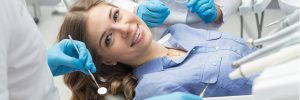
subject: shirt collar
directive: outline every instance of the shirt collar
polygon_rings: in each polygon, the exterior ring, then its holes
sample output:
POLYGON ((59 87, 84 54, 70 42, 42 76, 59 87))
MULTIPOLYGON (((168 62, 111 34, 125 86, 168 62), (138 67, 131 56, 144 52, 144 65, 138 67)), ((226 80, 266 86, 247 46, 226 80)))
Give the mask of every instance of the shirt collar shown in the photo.
MULTIPOLYGON (((179 64, 180 64, 186 60, 189 56, 189 55, 194 53, 194 51, 193 51, 195 47, 193 49, 189 50, 179 43, 176 39, 171 36, 165 35, 169 38, 164 38, 164 37, 161 39, 167 39, 167 41, 161 42, 160 43, 167 47, 172 48, 182 49, 188 51, 187 54, 180 58, 175 60, 168 59, 166 56, 162 57, 159 57, 154 59, 150 61, 145 63, 138 67, 133 70, 133 74, 139 79, 145 74, 156 72, 163 71, 164 69, 171 68, 179 64)), ((161 41, 160 39, 159 41, 161 41)))
POLYGON ((161 58, 160 60, 161 57, 157 58, 156 58, 150 61, 145 63, 138 67, 133 70, 133 74, 139 79, 145 74, 149 73, 156 72, 163 70, 162 64, 163 63, 161 58))
MULTIPOLYGON (((194 53, 193 49, 189 51, 188 50, 187 54, 182 57, 175 60, 168 59, 166 56, 162 57, 159 57, 154 59, 150 61, 145 63, 138 67, 133 70, 133 74, 139 79, 145 74, 156 72, 163 71, 165 69, 171 68, 174 67, 179 64, 183 63, 190 55, 194 53)), ((194 48, 196 48, 195 46, 194 48)))

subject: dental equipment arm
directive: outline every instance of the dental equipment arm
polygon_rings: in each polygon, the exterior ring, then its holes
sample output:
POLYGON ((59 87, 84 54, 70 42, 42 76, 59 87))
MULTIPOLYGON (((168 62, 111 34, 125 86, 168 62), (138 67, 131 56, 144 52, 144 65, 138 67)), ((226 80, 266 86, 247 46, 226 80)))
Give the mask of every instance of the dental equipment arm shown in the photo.
POLYGON ((258 57, 260 57, 269 53, 270 52, 277 50, 283 46, 286 46, 288 42, 288 45, 295 44, 295 43, 299 43, 299 40, 300 34, 293 34, 292 36, 288 37, 285 38, 275 42, 266 47, 256 51, 251 54, 248 55, 238 60, 233 62, 232 67, 234 68, 238 68, 240 65, 253 60, 254 59, 258 57))
POLYGON ((300 10, 296 10, 291 14, 281 18, 280 19, 273 22, 265 26, 266 27, 268 27, 280 22, 281 22, 281 23, 278 29, 282 29, 293 24, 298 23, 299 23, 300 11, 300 10))
POLYGON ((264 43, 277 41, 283 38, 291 35, 297 32, 300 32, 299 29, 300 25, 298 22, 297 24, 291 25, 291 26, 284 29, 278 32, 273 35, 259 39, 255 40, 251 42, 250 43, 255 46, 260 45, 264 43))
POLYGON ((269 67, 279 64, 284 63, 289 60, 294 59, 298 57, 299 57, 300 44, 298 42, 298 44, 285 48, 284 48, 278 52, 275 53, 268 56, 257 59, 251 62, 249 62, 240 66, 240 67, 229 74, 230 79, 235 79, 244 77, 245 78, 253 75, 259 72, 260 72, 266 68, 269 67))
POLYGON ((282 23, 280 24, 279 28, 275 29, 274 31, 272 31, 272 34, 273 32, 277 32, 277 33, 275 33, 275 34, 267 37, 264 37, 265 38, 257 39, 258 40, 250 41, 252 45, 253 44, 255 47, 256 45, 260 45, 266 42, 272 42, 272 41, 277 41, 279 38, 286 37, 286 36, 289 36, 291 33, 298 31, 298 32, 300 31, 299 29, 300 26, 299 25, 300 22, 299 22, 299 19, 300 19, 300 10, 298 10, 296 11, 292 14, 291 15, 284 17, 279 20, 278 20, 266 26, 267 27, 274 24, 280 22, 282 23), (286 30, 286 31, 280 31, 280 30, 286 30), (279 32, 277 32, 278 30, 279 32), (282 22, 281 21, 282 21, 282 22))

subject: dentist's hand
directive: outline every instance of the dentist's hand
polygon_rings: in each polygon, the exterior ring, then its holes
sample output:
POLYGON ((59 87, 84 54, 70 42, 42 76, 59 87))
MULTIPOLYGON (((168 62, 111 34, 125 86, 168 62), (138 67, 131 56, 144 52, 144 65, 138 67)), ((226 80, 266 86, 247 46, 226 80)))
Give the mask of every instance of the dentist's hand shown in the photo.
POLYGON ((137 10, 137 14, 147 25, 147 26, 152 28, 153 27, 157 27, 161 25, 168 16, 170 13, 170 11, 168 7, 164 5, 161 1, 157 0, 149 0, 149 1, 142 3, 138 6, 137 10))
POLYGON ((186 93, 180 92, 176 92, 169 94, 165 95, 157 96, 146 99, 147 100, 202 100, 202 98, 200 96, 186 93))
POLYGON ((70 73, 75 71, 79 71, 83 72, 87 75, 89 75, 88 71, 86 70, 89 69, 92 73, 96 72, 96 68, 92 60, 91 56, 84 43, 79 41, 75 41, 74 39, 75 46, 76 44, 78 48, 80 53, 78 54, 70 39, 64 39, 57 44, 51 48, 48 49, 48 64, 50 68, 53 75, 54 76, 62 75, 65 74, 70 73))
POLYGON ((193 13, 195 12, 205 23, 211 23, 215 21, 217 19, 218 13, 217 9, 215 5, 214 0, 190 0, 187 5, 188 9, 193 13))

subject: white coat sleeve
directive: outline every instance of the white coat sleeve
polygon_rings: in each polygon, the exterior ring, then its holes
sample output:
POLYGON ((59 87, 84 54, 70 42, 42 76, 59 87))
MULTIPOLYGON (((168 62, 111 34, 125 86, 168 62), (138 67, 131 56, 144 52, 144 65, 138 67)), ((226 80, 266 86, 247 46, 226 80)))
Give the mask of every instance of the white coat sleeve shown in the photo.
POLYGON ((8 69, 7 62, 7 56, 8 44, 9 34, 6 33, 7 27, 7 25, 1 23, 5 23, 7 18, 5 15, 6 9, 3 8, 7 7, 7 4, 4 2, 2 6, 0 6, 0 38, 0 100, 7 100, 9 99, 8 84, 8 78, 7 74, 8 69))
POLYGON ((23 0, 2 0, 0 8, 0 100, 59 100, 59 95, 56 87, 54 86, 53 77, 49 68, 47 64, 47 53, 42 39, 42 35, 39 31, 30 14, 22 1, 23 0))
POLYGON ((238 7, 240 6, 241 2, 241 0, 215 0, 215 2, 219 7, 220 5, 220 8, 222 12, 223 16, 222 15, 223 19, 223 22, 227 21, 228 18, 232 15, 236 14, 238 11, 238 7))
POLYGON ((121 8, 126 10, 130 12, 135 12, 134 9, 135 11, 135 7, 136 7, 139 5, 132 0, 107 0, 108 2, 121 8))
MULTIPOLYGON (((8 100, 8 91, 7 87, 8 89, 7 81, 8 83, 7 72, 7 68, 8 70, 7 63, 7 39, 6 41, 8 34, 5 34, 3 30, 0 28, 0 100, 8 100)), ((0 9, 0 10, 4 10, 5 9, 0 9)), ((0 25, 0 27, 2 27, 2 25, 0 25)), ((0 18, 2 19, 1 16, 0 18)), ((2 22, 1 19, 0 21, 2 22)))

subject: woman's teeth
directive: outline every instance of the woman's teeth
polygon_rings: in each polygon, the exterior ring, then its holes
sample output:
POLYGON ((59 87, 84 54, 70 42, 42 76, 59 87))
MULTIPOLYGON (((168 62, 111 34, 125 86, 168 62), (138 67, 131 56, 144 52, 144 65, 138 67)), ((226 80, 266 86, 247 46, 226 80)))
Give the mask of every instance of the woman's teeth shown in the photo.
POLYGON ((131 47, 137 43, 140 37, 140 29, 139 26, 136 32, 135 36, 132 43, 131 47))
POLYGON ((136 42, 140 34, 139 30, 138 28, 135 36, 134 43, 136 42))

